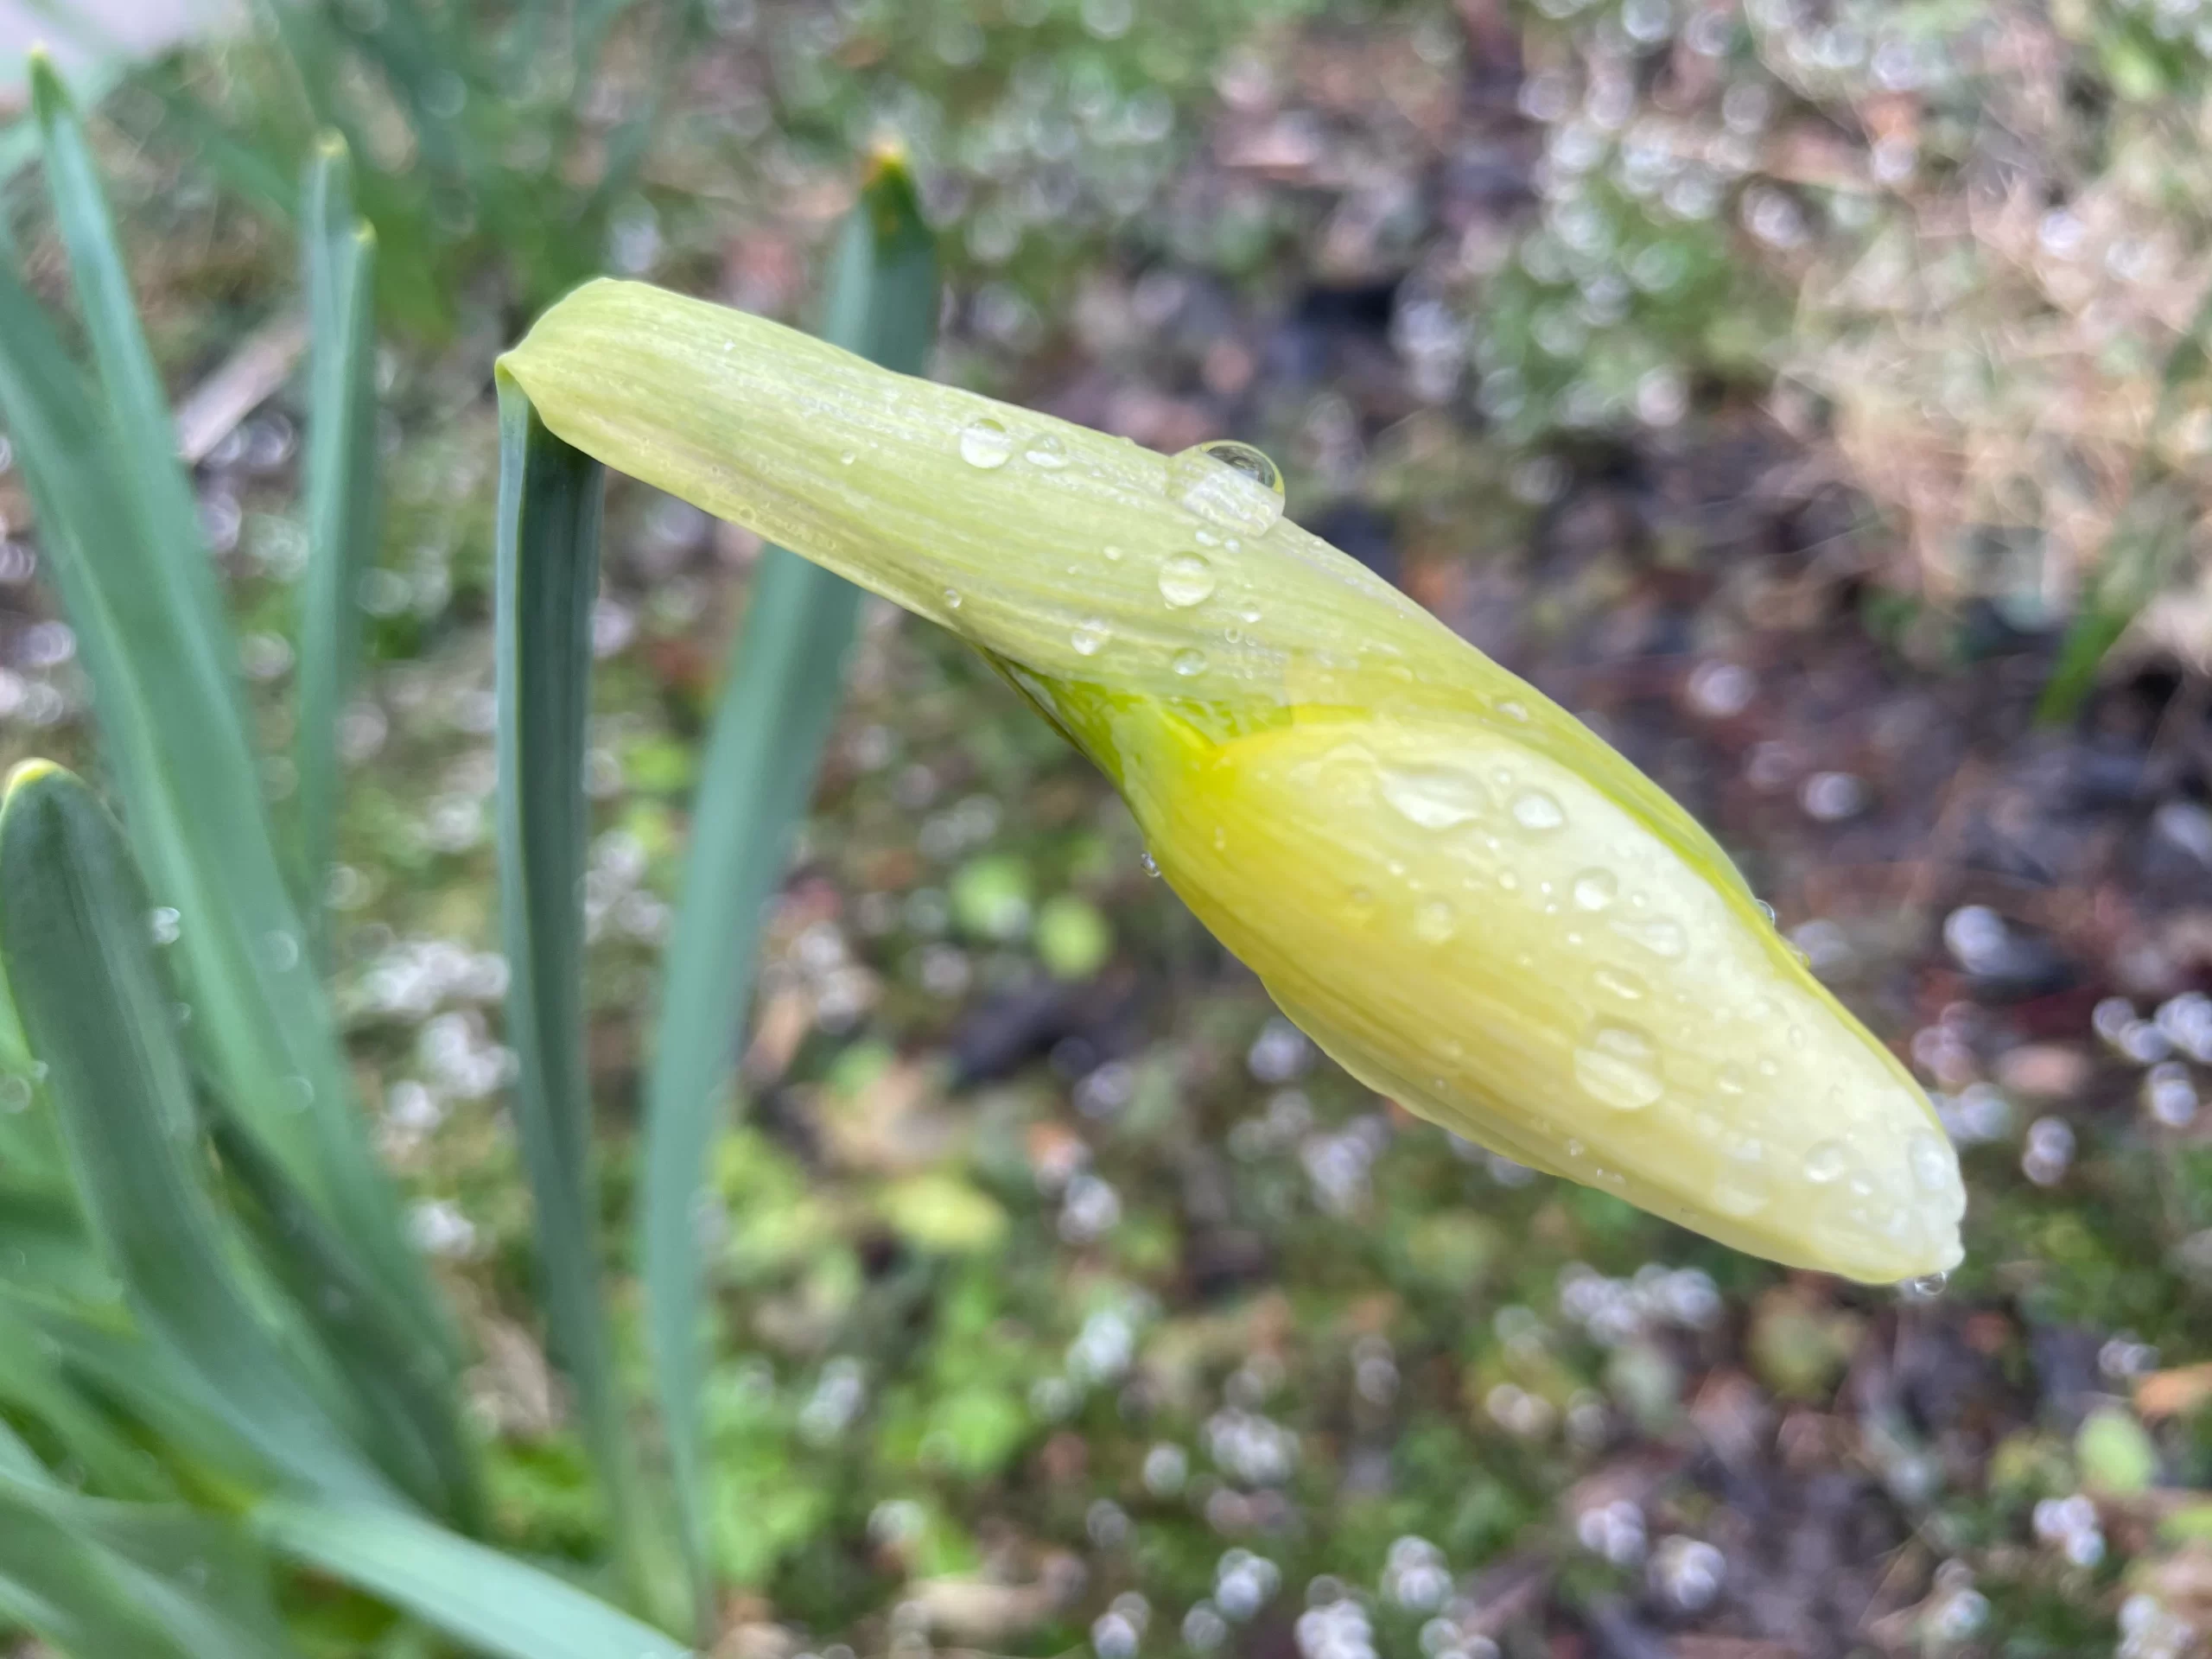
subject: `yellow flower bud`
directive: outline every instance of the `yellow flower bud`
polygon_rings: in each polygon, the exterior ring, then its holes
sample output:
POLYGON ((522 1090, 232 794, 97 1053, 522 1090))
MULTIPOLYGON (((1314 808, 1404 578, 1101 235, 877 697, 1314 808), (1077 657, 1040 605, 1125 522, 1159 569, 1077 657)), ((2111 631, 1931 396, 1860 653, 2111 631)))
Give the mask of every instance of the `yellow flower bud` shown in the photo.
POLYGON ((598 283, 560 302, 501 363, 556 434, 587 453, 762 534, 963 635, 1118 784, 1169 883, 1303 1029, 1358 1078, 1421 1115, 1522 1162, 1605 1190, 1748 1252, 1872 1281, 1905 1280, 1955 1266, 1965 1195, 1951 1146, 1910 1075, 1805 970, 1716 844, 1675 803, 1571 715, 1479 654, 1374 575, 1282 518, 1280 481, 1258 452, 1213 444, 1172 457, 975 395, 894 375, 776 324, 633 283, 598 283))

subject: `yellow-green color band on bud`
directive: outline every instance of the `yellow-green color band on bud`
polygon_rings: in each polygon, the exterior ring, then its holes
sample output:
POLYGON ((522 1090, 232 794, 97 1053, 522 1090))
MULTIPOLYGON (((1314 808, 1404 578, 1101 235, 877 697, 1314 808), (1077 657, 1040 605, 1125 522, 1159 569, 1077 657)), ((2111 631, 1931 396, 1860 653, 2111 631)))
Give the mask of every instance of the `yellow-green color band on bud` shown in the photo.
POLYGON ((1473 650, 1381 579, 1287 520, 1273 466, 1241 445, 1204 445, 1173 457, 976 395, 895 375, 778 324, 637 284, 594 283, 552 308, 502 364, 556 435, 600 460, 751 529, 966 637, 1117 782, 1173 887, 1305 1030, 1357 1076, 1414 1111, 1523 1162, 1604 1189, 1751 1253, 1873 1281, 1906 1280, 1955 1265, 1965 1195, 1951 1146, 1911 1077, 1814 979, 1773 930, 1724 853, 1674 802, 1571 715, 1473 650))

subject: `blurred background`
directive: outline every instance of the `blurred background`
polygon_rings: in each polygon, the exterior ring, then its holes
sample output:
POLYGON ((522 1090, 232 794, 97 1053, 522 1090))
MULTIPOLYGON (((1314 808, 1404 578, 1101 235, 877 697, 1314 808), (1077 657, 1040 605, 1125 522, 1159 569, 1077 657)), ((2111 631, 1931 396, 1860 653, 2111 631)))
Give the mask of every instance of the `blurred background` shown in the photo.
MULTIPOLYGON (((1600 730, 1714 830, 1824 979, 1916 1067, 1963 1153, 1971 1196, 1966 1266, 1931 1300, 1782 1272, 1452 1140, 1324 1062, 1142 866, 1135 829, 1104 785, 949 637, 873 606, 745 1039, 742 1114, 714 1156, 719 1343, 709 1399, 724 1659, 986 1652, 1299 1659, 1820 1659, 1841 1655, 2184 1656, 2212 1632, 2212 604, 2202 528, 2212 485, 2212 13, 2190 0, 599 0, 565 7, 486 0, 5 0, 0 76, 42 35, 86 98, 264 718, 281 722, 303 548, 294 196, 315 130, 346 131, 382 247, 378 379, 387 496, 336 874, 340 1007, 418 1241, 466 1309, 500 1529, 541 1555, 590 1555, 601 1526, 574 1426, 541 1351, 493 938, 490 361, 542 305, 594 271, 626 273, 804 324, 865 146, 888 131, 910 146, 950 278, 935 375, 1168 449, 1233 435, 1282 465, 1292 517, 1375 568, 1600 730)), ((617 479, 594 639, 589 1034, 611 1217, 626 1209, 648 970, 664 938, 700 740, 759 546, 748 535, 617 479)), ((20 486, 0 474, 0 759, 87 753, 86 693, 20 486)), ((16 238, 45 292, 64 281, 21 126, 0 134, 16 238)), ((302 1624, 334 1656, 388 1649, 311 1605, 302 1624)))

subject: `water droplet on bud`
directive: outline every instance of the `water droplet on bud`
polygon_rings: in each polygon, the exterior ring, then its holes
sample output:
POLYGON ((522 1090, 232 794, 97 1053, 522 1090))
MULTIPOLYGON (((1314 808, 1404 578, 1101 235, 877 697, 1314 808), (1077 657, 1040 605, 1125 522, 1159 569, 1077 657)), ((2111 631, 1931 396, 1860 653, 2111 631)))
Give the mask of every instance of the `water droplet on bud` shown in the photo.
POLYGON ((1163 562, 1159 574, 1159 587, 1164 601, 1173 608, 1187 608, 1203 602, 1214 593, 1217 579, 1211 565, 1203 556, 1193 552, 1173 555, 1163 562))
POLYGON ((1280 471, 1264 454, 1251 446, 1230 441, 1217 441, 1186 448, 1168 461, 1167 493, 1194 514, 1229 529, 1255 536, 1263 534, 1281 518, 1283 509, 1283 486, 1280 471))
POLYGON ((963 429, 958 439, 959 452, 964 461, 981 469, 992 470, 1005 466, 1013 453, 1013 441, 1004 425, 994 418, 984 416, 976 418, 963 429))
POLYGON ((1618 880, 1609 870, 1592 868, 1582 872, 1574 878, 1572 886, 1572 893, 1575 904, 1585 911, 1596 912, 1606 909, 1615 902, 1618 896, 1618 880))
POLYGON ((1664 1089, 1656 1071, 1656 1050, 1650 1038, 1637 1027, 1610 1023, 1599 1025, 1573 1056, 1577 1080, 1585 1091, 1603 1104, 1623 1112, 1646 1109, 1661 1098, 1664 1089))
POLYGON ((1543 790, 1532 788, 1522 791, 1512 798, 1510 809, 1514 820, 1523 828, 1533 831, 1546 832, 1558 829, 1566 823, 1566 813, 1557 798, 1543 790))

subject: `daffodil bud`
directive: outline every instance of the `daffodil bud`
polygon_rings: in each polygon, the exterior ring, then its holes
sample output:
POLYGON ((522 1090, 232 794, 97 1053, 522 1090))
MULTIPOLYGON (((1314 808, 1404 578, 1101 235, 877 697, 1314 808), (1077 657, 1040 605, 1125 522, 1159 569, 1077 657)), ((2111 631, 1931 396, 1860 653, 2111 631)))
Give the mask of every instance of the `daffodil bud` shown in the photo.
POLYGON ((1906 1280, 1955 1265, 1965 1195, 1951 1146, 1910 1075, 1808 974, 1717 845, 1672 800, 1571 715, 1473 650, 1394 588, 1283 517, 1281 481, 1264 455, 1230 443, 1171 456, 969 393, 895 375, 774 323, 638 284, 599 282, 562 301, 501 363, 555 434, 603 461, 752 529, 967 638, 1119 785, 1169 883, 1303 1029, 1357 1077, 1414 1111, 1523 1163, 1603 1189, 1750 1253, 1872 1281, 1906 1280))

